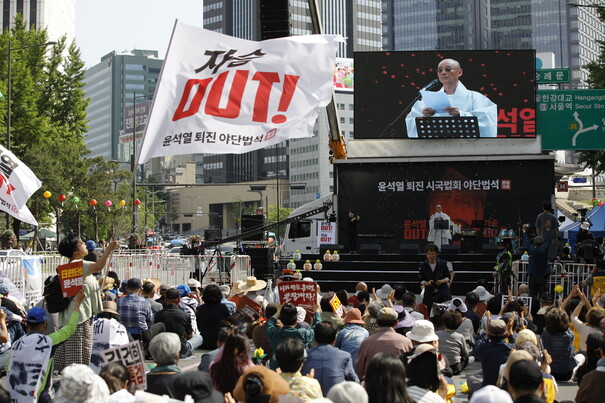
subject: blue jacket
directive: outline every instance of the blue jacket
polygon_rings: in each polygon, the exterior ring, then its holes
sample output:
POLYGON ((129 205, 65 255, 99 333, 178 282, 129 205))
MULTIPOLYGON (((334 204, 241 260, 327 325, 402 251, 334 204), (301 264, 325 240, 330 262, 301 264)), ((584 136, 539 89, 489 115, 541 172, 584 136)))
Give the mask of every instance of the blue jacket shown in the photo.
POLYGON ((543 245, 536 247, 530 244, 529 250, 529 254, 528 275, 546 276, 550 274, 550 268, 548 262, 548 253, 551 241, 548 236, 543 245))
POLYGON ((350 353, 353 363, 356 361, 358 352, 361 344, 369 335, 368 330, 358 324, 348 324, 345 328, 338 332, 335 344, 335 347, 347 352, 350 353))
POLYGON ((551 333, 547 330, 544 330, 541 336, 543 347, 552 356, 551 373, 557 374, 571 371, 577 365, 574 357, 574 348, 573 346, 574 336, 571 330, 560 333, 551 333))
POLYGON ((475 346, 474 355, 477 359, 481 361, 482 371, 484 376, 482 384, 483 386, 490 385, 496 385, 500 366, 506 362, 513 346, 502 340, 489 340, 485 333, 478 338, 475 346))
POLYGON ((302 374, 308 374, 312 368, 316 371, 314 376, 319 382, 321 386, 323 395, 326 396, 331 387, 336 384, 346 381, 350 381, 359 382, 359 379, 354 370, 353 363, 351 356, 348 352, 342 351, 328 344, 322 344, 309 349, 307 353, 307 359, 302 370, 302 374))

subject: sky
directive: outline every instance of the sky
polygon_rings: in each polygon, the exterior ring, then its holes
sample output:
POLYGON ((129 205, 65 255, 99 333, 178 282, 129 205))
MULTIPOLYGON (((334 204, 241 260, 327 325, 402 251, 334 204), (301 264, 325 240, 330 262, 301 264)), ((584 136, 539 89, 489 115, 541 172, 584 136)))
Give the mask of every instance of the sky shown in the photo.
POLYGON ((82 52, 82 56, 87 68, 91 67, 100 62, 101 57, 114 50, 121 51, 135 49, 158 50, 161 60, 165 57, 174 24, 176 19, 180 21, 202 27, 203 0, 76 0, 76 42, 82 52))

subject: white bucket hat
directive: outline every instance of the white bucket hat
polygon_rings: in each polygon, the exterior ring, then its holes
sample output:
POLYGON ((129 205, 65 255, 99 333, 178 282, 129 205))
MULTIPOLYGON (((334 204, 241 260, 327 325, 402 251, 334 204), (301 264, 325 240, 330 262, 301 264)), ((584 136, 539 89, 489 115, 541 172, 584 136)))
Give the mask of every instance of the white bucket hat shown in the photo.
POLYGON ((414 324, 411 331, 406 334, 409 339, 420 343, 424 343, 438 340, 439 339, 435 332, 433 323, 427 320, 417 320, 414 324))

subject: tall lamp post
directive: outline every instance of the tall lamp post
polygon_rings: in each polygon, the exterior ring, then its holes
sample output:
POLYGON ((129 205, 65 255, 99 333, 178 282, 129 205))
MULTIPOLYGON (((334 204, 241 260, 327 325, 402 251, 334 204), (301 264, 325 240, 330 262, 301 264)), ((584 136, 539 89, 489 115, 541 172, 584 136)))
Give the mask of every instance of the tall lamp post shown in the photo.
MULTIPOLYGON (((12 90, 12 77, 11 73, 12 55, 11 57, 13 51, 26 49, 36 47, 44 47, 56 44, 56 42, 52 41, 40 44, 36 44, 24 46, 17 47, 13 48, 10 39, 8 43, 7 62, 7 121, 6 119, 7 126, 7 130, 6 147, 10 152, 11 148, 11 112, 12 90)), ((9 230, 10 220, 10 216, 7 212, 6 217, 6 226, 9 230)))

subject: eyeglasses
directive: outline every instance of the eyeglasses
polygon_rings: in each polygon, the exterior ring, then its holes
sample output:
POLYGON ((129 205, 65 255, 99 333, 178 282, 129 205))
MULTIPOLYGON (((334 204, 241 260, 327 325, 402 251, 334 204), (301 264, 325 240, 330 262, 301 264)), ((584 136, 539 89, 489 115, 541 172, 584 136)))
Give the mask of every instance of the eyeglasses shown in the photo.
POLYGON ((445 71, 447 73, 449 73, 455 70, 459 70, 456 68, 447 67, 445 68, 438 68, 438 73, 442 73, 440 72, 445 71))

